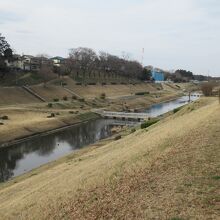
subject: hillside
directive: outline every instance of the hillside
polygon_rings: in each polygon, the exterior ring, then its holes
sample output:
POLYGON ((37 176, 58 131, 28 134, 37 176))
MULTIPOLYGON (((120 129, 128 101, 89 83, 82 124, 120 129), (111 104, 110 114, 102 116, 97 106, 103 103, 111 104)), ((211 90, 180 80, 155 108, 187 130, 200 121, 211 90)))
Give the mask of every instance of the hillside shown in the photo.
POLYGON ((35 98, 35 97, 31 95, 23 89, 20 87, 0 87, 0 93, 1 97, 0 100, 0 105, 10 105, 23 104, 34 103, 39 102, 39 100, 35 98))
POLYGON ((57 86, 57 80, 52 80, 45 86, 41 84, 28 87, 34 92, 44 99, 46 103, 36 98, 21 87, 0 87, 0 93, 2 98, 0 100, 0 116, 8 116, 10 120, 4 121, 4 125, 0 126, 0 144, 20 138, 26 137, 40 132, 44 132, 48 130, 59 128, 74 123, 76 116, 89 111, 95 108, 105 108, 109 110, 120 111, 124 110, 124 109, 133 111, 135 109, 146 108, 153 104, 168 100, 173 99, 181 95, 180 91, 172 91, 163 90, 160 84, 154 84, 142 83, 134 85, 130 84, 126 85, 88 85, 86 86, 78 85, 69 77, 65 78, 66 87, 57 86), (134 95, 139 92, 149 92, 149 94, 141 95, 134 95), (106 95, 106 99, 100 99, 100 95, 104 92, 106 95), (52 113, 56 115, 54 118, 48 118, 52 113), (72 98, 74 94, 83 98, 72 98), (65 96, 66 100, 62 100, 65 96))
MULTIPOLYGON (((60 80, 53 80, 45 85, 41 84, 29 86, 32 90, 48 102, 50 102, 56 99, 61 99, 65 96, 71 99, 74 94, 88 99, 99 98, 102 93, 105 93, 107 98, 114 98, 112 99, 119 98, 125 96, 133 96, 139 92, 150 92, 154 93, 161 92, 167 92, 158 84, 142 83, 134 84, 136 85, 130 84, 123 85, 121 84, 113 85, 107 84, 109 85, 99 85, 101 84, 93 85, 86 85, 88 86, 80 85, 76 85, 75 81, 68 77, 63 80, 66 84, 64 88, 59 85, 60 80), (66 87, 69 91, 65 90, 66 87)), ((0 93, 2 98, 0 100, 0 105, 28 104, 39 102, 42 102, 33 96, 20 87, 0 87, 0 93)), ((172 91, 173 94, 181 91, 177 91, 172 91)))
POLYGON ((220 106, 217 100, 213 98, 207 99, 203 98, 195 103, 187 106, 177 113, 161 121, 147 130, 139 130, 122 139, 100 147, 91 147, 33 171, 8 183, 0 185, 0 219, 7 219, 123 219, 217 219, 219 215, 220 190, 219 173, 220 119, 219 114, 220 106))

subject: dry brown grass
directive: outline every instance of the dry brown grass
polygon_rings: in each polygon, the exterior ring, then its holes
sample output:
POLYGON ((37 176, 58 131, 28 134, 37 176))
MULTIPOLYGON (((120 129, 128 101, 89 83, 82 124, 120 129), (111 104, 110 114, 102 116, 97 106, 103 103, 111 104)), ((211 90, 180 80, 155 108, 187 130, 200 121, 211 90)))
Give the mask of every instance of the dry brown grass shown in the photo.
POLYGON ((4 125, 0 126, 0 144, 18 139, 38 133, 62 127, 79 122, 80 121, 74 118, 78 115, 74 114, 70 114, 69 111, 74 109, 80 111, 80 114, 85 112, 88 110, 83 110, 79 108, 78 103, 74 104, 75 103, 62 103, 65 105, 71 105, 65 109, 59 108, 55 106, 57 104, 53 103, 55 107, 51 108, 48 108, 46 103, 38 103, 33 105, 24 105, 1 107, 0 110, 0 116, 5 115, 9 116, 9 120, 4 121, 4 125), (59 115, 56 115, 55 118, 46 118, 52 113, 59 113, 59 115))
POLYGON ((45 88, 44 85, 37 85, 35 86, 31 86, 32 90, 36 92, 36 93, 42 97, 47 101, 49 102, 55 100, 53 99, 57 98, 61 100, 62 100, 64 96, 71 98, 72 96, 72 94, 71 94, 65 90, 60 86, 47 85, 45 88))
MULTIPOLYGON (((158 92, 156 84, 151 84, 141 83, 134 85, 130 84, 126 85, 106 85, 104 86, 100 85, 96 85, 80 86, 75 84, 75 81, 67 77, 63 80, 67 83, 67 87, 77 94, 83 97, 87 98, 91 98, 100 97, 101 93, 105 93, 108 98, 118 99, 124 96, 134 96, 135 93, 140 92, 158 92)), ((0 87, 0 93, 1 97, 0 101, 0 105, 28 104, 34 103, 38 103, 42 102, 21 88, 17 87, 0 87)), ((53 85, 53 80, 45 86, 42 84, 31 86, 30 88, 47 101, 50 102, 57 98, 62 100, 64 96, 71 98, 72 94, 64 89, 63 87, 57 85, 53 85)), ((173 95, 177 91, 172 91, 173 95)), ((166 91, 162 91, 162 93, 166 93, 166 91)))
POLYGON ((219 175, 220 118, 219 114, 220 108, 218 102, 214 101, 203 107, 181 114, 181 111, 150 128, 148 132, 141 130, 134 133, 125 138, 98 148, 87 149, 83 154, 68 156, 66 160, 41 172, 37 170, 33 171, 34 175, 25 179, 17 180, 15 184, 4 184, 0 190, 0 219, 7 219, 171 219, 176 217, 184 219, 217 219, 219 212, 219 181, 215 177, 219 175))
MULTIPOLYGON (((0 144, 5 142, 24 137, 40 132, 62 127, 72 122, 73 123, 75 122, 70 115, 68 111, 77 110, 82 113, 91 109, 92 108, 105 107, 110 110, 122 110, 125 104, 129 109, 140 108, 146 108, 152 104, 167 100, 172 99, 178 96, 178 94, 164 91, 160 93, 157 91, 152 95, 140 97, 136 97, 133 95, 127 99, 118 97, 120 95, 129 93, 129 86, 123 85, 119 85, 105 86, 109 88, 110 94, 116 94, 118 99, 114 96, 114 100, 105 100, 94 106, 91 100, 89 104, 83 103, 76 100, 71 100, 71 95, 61 87, 51 85, 47 85, 45 88, 42 84, 36 86, 32 86, 32 89, 45 99, 51 101, 55 98, 62 100, 63 96, 68 96, 68 102, 65 102, 66 107, 62 110, 62 106, 57 106, 50 109, 46 108, 47 104, 41 102, 41 103, 24 90, 21 88, 1 88, 0 90, 2 97, 0 100, 0 104, 5 104, 0 107, 0 115, 8 115, 10 119, 1 126, 0 127, 0 144), (48 119, 47 116, 53 112, 59 112, 61 116, 56 116, 56 118, 48 119), (83 105, 83 110, 79 107, 83 105), (32 102, 38 102, 33 104, 32 102)), ((86 94, 91 94, 93 96, 99 95, 99 89, 103 86, 90 86, 83 88, 80 86, 80 91, 86 94), (89 88, 93 91, 88 90, 89 88)), ((135 91, 145 91, 145 89, 155 89, 149 85, 142 84, 133 86, 135 91)), ((74 83, 72 80, 68 80, 68 85, 74 83)))
POLYGON ((120 110, 121 106, 126 106, 130 109, 145 109, 156 103, 172 100, 177 98, 182 95, 178 93, 173 93, 165 91, 164 91, 160 93, 156 92, 149 95, 143 96, 133 96, 125 98, 112 99, 111 102, 110 110, 120 110))
POLYGON ((34 97, 27 92, 21 88, 17 87, 0 87, 0 105, 22 104, 33 103, 39 102, 39 100, 34 97))
POLYGON ((142 83, 134 85, 130 84, 126 85, 104 85, 104 86, 97 84, 99 85, 89 85, 85 86, 75 85, 75 83, 72 79, 68 78, 64 81, 66 81, 68 87, 73 91, 81 96, 85 97, 86 98, 91 98, 98 97, 101 95, 99 94, 105 93, 107 97, 115 98, 118 97, 122 96, 133 95, 137 92, 153 91, 157 91, 156 86, 157 85, 151 84, 142 83))

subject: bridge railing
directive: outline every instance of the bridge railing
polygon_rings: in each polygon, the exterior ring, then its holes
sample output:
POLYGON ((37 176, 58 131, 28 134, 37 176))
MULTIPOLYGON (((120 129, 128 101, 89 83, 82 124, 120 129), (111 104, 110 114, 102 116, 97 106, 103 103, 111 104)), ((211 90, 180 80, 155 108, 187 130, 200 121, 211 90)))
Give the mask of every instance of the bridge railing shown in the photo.
POLYGON ((119 112, 113 112, 101 110, 98 110, 94 111, 98 114, 99 114, 105 117, 114 117, 129 118, 133 118, 137 119, 142 118, 140 119, 145 119, 149 117, 149 115, 145 113, 135 113, 119 112))

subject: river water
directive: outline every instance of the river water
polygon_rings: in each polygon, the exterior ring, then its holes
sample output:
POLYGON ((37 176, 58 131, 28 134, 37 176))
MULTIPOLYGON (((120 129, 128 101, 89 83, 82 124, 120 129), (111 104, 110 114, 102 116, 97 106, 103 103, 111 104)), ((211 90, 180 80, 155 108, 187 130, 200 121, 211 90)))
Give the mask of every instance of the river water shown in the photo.
MULTIPOLYGON (((188 104, 189 98, 189 96, 185 96, 178 98, 178 99, 166 102, 153 105, 149 108, 144 111, 144 112, 149 114, 149 117, 156 117, 163 114, 173 110, 174 109, 182 106, 188 104)), ((193 101, 197 100, 198 98, 197 94, 190 96, 190 100, 193 101)))
MULTIPOLYGON (((72 127, 56 133, 41 137, 34 138, 25 142, 4 149, 0 149, 0 182, 5 182, 13 177, 18 176, 27 172, 42 165, 55 160, 61 157, 69 154, 74 151, 94 143, 100 140, 112 136, 112 128, 116 121, 118 125, 121 122, 117 121, 108 119, 98 119, 93 121, 92 121, 78 125, 72 127)), ((149 114, 150 117, 155 117, 162 114, 184 105, 188 103, 188 98, 189 97, 185 96, 175 100, 154 105, 150 108, 144 111, 149 114)), ((192 96, 190 100, 195 100, 199 97, 192 96)))

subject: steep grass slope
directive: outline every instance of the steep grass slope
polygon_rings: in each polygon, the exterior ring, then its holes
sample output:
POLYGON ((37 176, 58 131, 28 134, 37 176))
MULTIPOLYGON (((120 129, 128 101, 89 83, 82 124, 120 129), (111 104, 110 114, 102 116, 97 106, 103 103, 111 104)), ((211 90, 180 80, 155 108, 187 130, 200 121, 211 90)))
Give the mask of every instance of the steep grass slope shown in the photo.
POLYGON ((217 219, 219 214, 220 190, 219 174, 220 142, 220 105, 216 100, 205 102, 206 99, 199 103, 192 105, 165 119, 147 130, 140 130, 118 141, 99 148, 86 149, 82 152, 69 156, 47 169, 42 168, 34 171, 24 178, 18 179, 0 187, 0 219, 7 219, 136 219, 217 219))
POLYGON ((20 87, 0 87, 0 105, 12 105, 21 104, 34 103, 39 102, 39 100, 30 94, 20 87))

